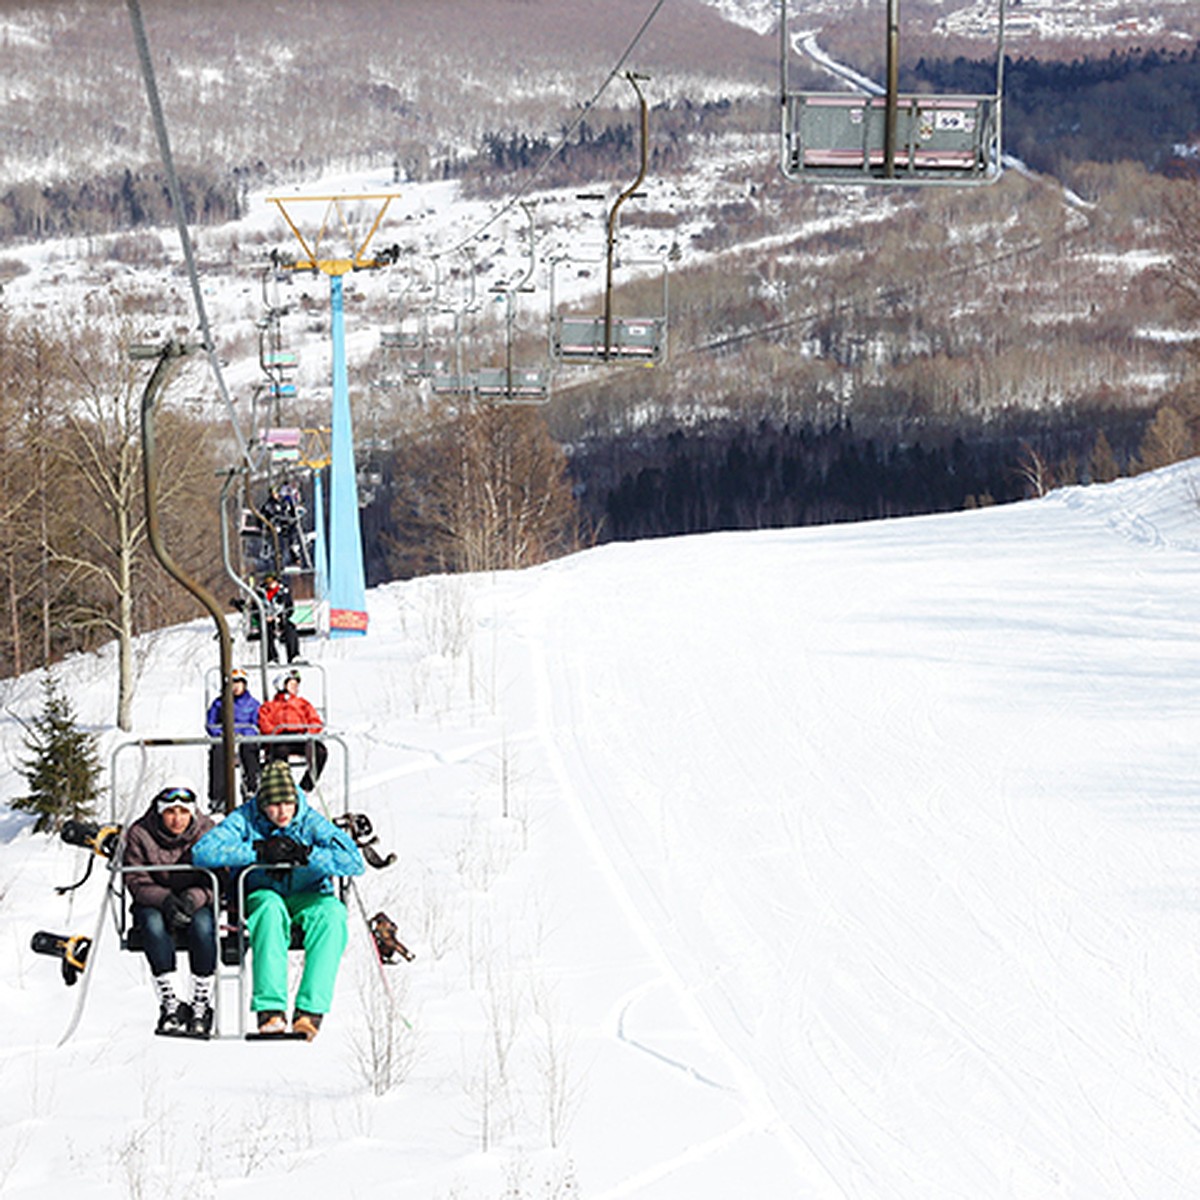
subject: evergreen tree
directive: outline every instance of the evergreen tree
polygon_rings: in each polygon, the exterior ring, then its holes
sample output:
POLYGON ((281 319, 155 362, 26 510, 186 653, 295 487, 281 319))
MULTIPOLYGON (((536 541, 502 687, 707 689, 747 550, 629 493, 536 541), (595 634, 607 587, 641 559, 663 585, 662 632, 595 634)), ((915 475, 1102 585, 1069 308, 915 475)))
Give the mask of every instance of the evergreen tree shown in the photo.
POLYGON ((91 819, 98 794, 99 759, 95 736, 79 728, 69 699, 61 694, 54 680, 47 675, 44 685, 44 700, 42 713, 26 726, 25 747, 32 755, 21 762, 21 772, 31 787, 30 794, 12 801, 14 809, 37 813, 35 832, 56 832, 67 819, 91 819))

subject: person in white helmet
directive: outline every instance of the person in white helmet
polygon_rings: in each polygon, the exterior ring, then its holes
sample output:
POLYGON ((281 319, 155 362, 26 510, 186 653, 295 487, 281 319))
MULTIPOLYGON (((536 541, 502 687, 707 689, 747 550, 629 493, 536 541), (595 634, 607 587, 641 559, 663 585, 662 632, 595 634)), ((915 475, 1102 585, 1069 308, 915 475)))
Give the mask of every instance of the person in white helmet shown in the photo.
MULTIPOLYGON (((301 673, 294 668, 275 678, 276 696, 261 705, 259 711, 259 729, 263 735, 306 734, 320 733, 323 728, 323 722, 315 707, 299 693, 301 673)), ((299 785, 304 792, 310 791, 320 776, 327 760, 328 750, 322 741, 304 738, 293 741, 266 744, 266 758, 268 762, 303 754, 306 760, 307 769, 299 785)))
POLYGON ((210 876, 202 871, 165 870, 161 868, 191 862, 191 851, 196 842, 214 826, 210 816, 199 811, 196 791, 188 781, 178 781, 158 791, 144 814, 129 829, 122 865, 141 868, 124 874, 124 884, 130 895, 133 927, 139 931, 160 1008, 156 1034, 209 1038, 214 1018, 212 1004, 217 957, 214 900, 210 876), (186 943, 192 986, 190 1003, 181 1001, 176 990, 176 934, 186 943))

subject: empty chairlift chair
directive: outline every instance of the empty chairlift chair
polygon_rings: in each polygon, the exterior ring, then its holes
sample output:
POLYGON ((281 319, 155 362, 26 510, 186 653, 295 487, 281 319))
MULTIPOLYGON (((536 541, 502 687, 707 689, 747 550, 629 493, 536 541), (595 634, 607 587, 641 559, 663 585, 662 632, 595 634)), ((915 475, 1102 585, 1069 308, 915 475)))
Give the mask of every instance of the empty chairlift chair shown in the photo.
POLYGON ((902 94, 898 88, 898 0, 888 0, 887 87, 877 92, 794 92, 787 81, 790 44, 787 21, 788 0, 781 0, 782 172, 789 179, 834 183, 923 184, 967 185, 994 182, 1001 174, 1002 142, 1001 134, 1005 1, 999 0, 995 92, 990 94, 902 94))

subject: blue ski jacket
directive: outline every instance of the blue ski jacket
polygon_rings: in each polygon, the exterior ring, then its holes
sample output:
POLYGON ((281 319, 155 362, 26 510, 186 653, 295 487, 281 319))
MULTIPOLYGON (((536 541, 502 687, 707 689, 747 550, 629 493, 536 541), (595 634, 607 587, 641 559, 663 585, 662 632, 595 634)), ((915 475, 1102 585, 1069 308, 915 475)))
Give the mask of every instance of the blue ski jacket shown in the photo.
POLYGON ((281 828, 274 825, 259 808, 255 799, 251 799, 233 811, 196 843, 192 851, 192 861, 195 866, 236 869, 251 866, 258 861, 255 843, 284 834, 311 849, 308 864, 287 869, 254 869, 246 879, 246 894, 266 887, 286 896, 297 893, 332 894, 334 877, 360 875, 366 870, 362 855, 350 836, 308 805, 303 791, 297 788, 297 810, 288 825, 281 828))
MULTIPOLYGON (((245 689, 240 695, 235 695, 233 703, 235 732, 244 735, 255 735, 259 734, 258 717, 260 703, 245 689)), ((222 699, 218 694, 209 707, 206 718, 206 729, 210 736, 220 736, 223 732, 221 723, 222 699)))

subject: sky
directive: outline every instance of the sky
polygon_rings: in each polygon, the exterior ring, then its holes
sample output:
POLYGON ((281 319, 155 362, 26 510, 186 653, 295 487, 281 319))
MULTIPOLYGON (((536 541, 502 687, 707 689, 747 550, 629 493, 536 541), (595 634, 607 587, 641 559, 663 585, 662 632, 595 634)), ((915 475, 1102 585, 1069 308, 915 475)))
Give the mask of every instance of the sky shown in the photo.
MULTIPOLYGON (((0 806, 0 1190, 6 1198, 278 1195, 452 1200, 563 1197, 716 1200, 732 1197, 1189 1197, 1200 1185, 1198 1097, 1195 719, 1200 531, 1194 462, 1002 508, 853 525, 719 534, 603 546, 524 572, 422 579, 371 590, 369 635, 308 646, 305 691, 328 706, 333 752, 316 804, 365 812, 397 864, 361 879, 335 1005, 316 1042, 261 1046, 237 1040, 237 983, 222 981, 222 1038, 206 1044, 153 1037, 156 1006, 144 961, 101 934, 79 1030, 60 1047, 75 999, 51 959, 28 951, 33 931, 91 933, 104 885, 101 871, 70 897, 53 892, 82 873, 83 852, 31 831, 29 818, 0 806), (361 918, 382 909, 417 957, 379 972, 361 918), (369 1030, 394 1032, 390 1068, 368 1046, 369 1030)), ((135 722, 139 737, 197 733, 217 656, 210 626, 200 621, 144 638, 135 722)), ((112 649, 66 661, 56 672, 117 773, 116 805, 140 810, 163 778, 204 773, 198 750, 115 751, 112 649)), ((40 704, 33 676, 3 683, 3 796, 19 794, 20 725, 40 704)))

